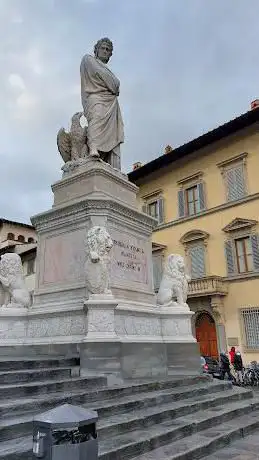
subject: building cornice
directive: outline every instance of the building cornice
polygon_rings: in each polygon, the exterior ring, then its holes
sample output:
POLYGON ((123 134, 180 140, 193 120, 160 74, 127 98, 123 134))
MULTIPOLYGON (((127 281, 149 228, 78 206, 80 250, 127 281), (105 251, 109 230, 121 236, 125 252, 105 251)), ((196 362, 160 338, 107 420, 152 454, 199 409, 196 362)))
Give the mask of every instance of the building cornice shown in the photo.
POLYGON ((257 272, 247 272, 249 273, 235 274, 232 276, 221 278, 225 281, 232 282, 245 281, 249 279, 254 279, 259 278, 259 273, 257 272))
POLYGON ((191 221, 198 219, 207 215, 213 214, 217 212, 223 211, 227 209, 241 205, 245 203, 259 199, 259 193, 254 193, 256 194, 251 194, 239 200, 225 203, 208 209, 201 212, 193 216, 190 216, 176 219, 163 224, 157 225, 153 232, 155 232, 178 225, 182 224, 186 222, 191 221))
POLYGON ((194 181, 201 180, 202 177, 204 173, 202 171, 198 171, 198 172, 191 175, 187 176, 183 178, 178 181, 177 182, 178 185, 182 185, 183 186, 187 183, 191 181, 194 181))
POLYGON ((234 232, 238 230, 249 229, 257 225, 258 221, 257 220, 245 219, 237 217, 233 220, 221 230, 225 231, 223 232, 229 233, 234 232))
POLYGON ((233 164, 234 163, 242 161, 245 162, 248 155, 248 153, 246 152, 244 152, 231 158, 225 160, 218 163, 217 162, 217 166, 221 169, 229 166, 233 164))
POLYGON ((182 244, 186 244, 194 241, 201 240, 207 240, 209 236, 209 233, 205 232, 206 231, 198 230, 194 229, 194 230, 189 231, 183 235, 180 239, 180 241, 182 244))
POLYGON ((154 197, 156 197, 160 195, 162 195, 163 191, 161 188, 148 193, 149 194, 141 195, 140 198, 144 200, 150 199, 154 197))
POLYGON ((75 203, 50 210, 32 217, 31 220, 33 224, 37 228, 37 232, 43 232, 52 228, 60 228, 70 220, 73 225, 87 220, 92 214, 94 210, 94 215, 103 215, 107 217, 111 214, 115 219, 117 215, 131 220, 131 225, 142 227, 143 223, 145 224, 145 228, 152 230, 157 223, 155 219, 148 215, 139 211, 109 199, 102 199, 96 198, 92 199, 82 200, 75 203))

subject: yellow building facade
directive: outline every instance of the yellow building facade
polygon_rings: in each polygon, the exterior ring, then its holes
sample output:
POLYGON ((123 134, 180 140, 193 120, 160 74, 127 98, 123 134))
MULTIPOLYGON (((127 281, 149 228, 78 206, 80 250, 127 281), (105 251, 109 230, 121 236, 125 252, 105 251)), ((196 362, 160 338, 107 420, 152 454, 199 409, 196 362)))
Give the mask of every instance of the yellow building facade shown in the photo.
POLYGON ((153 234, 154 287, 158 288, 165 257, 171 253, 178 253, 185 256, 188 271, 191 277, 188 302, 193 312, 193 332, 200 344, 201 355, 216 356, 222 351, 234 346, 240 350, 246 363, 259 359, 259 171, 259 107, 254 103, 254 109, 227 123, 174 150, 167 148, 164 155, 136 169, 129 174, 129 179, 139 186, 139 203, 143 210, 157 218, 158 224, 153 234))

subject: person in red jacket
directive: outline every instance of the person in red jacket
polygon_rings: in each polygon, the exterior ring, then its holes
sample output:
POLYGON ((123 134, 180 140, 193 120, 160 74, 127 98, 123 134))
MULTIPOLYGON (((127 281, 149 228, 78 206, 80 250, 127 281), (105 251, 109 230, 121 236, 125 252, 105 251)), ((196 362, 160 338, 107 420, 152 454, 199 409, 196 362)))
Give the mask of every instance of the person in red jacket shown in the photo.
POLYGON ((235 347, 231 347, 231 349, 229 353, 230 357, 230 362, 232 366, 234 363, 234 359, 236 352, 235 347))

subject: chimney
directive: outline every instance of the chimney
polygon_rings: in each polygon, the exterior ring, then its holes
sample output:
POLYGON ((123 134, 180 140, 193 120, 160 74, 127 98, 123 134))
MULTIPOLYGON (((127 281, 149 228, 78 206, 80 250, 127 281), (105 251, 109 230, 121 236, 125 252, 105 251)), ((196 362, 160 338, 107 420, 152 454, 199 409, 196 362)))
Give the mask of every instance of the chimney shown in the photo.
POLYGON ((255 99, 255 100, 251 102, 251 110, 253 110, 259 107, 259 99, 255 99))
POLYGON ((132 168, 133 170, 133 171, 141 167, 142 165, 142 163, 141 162, 137 162, 135 163, 134 163, 132 168))
POLYGON ((167 145, 164 150, 164 154, 167 154, 172 152, 173 150, 173 148, 169 145, 167 145))

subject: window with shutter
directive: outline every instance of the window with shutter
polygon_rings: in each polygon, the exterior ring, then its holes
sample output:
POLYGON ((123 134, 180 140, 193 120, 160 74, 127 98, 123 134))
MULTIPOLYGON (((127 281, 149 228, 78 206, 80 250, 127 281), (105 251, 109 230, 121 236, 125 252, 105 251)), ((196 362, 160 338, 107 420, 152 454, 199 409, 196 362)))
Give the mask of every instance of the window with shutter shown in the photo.
POLYGON ((35 259, 33 258, 29 258, 27 261, 27 275, 29 275, 35 273, 35 259))
POLYGON ((148 209, 148 214, 152 217, 156 219, 158 219, 158 203, 156 199, 155 201, 148 203, 147 207, 148 209))
POLYGON ((253 267, 255 271, 259 271, 259 236, 258 234, 254 234, 252 235, 251 236, 251 241, 253 260, 253 267))
POLYGON ((157 202, 158 204, 158 223, 161 224, 164 222, 164 200, 163 198, 159 198, 157 202))
POLYGON ((178 215, 180 218, 185 216, 185 195, 184 190, 179 190, 178 193, 178 215))
POLYGON ((228 275, 233 275, 235 272, 235 261, 233 248, 233 244, 232 240, 230 240, 225 242, 225 254, 227 267, 227 271, 228 275))
POLYGON ((190 216, 195 215, 200 210, 199 208, 199 204, 198 189, 196 185, 192 187, 186 189, 186 205, 187 215, 190 216))
POLYGON ((160 224, 164 222, 164 200, 163 198, 159 198, 152 201, 148 202, 144 205, 143 206, 143 212, 145 212, 151 216, 152 217, 158 220, 159 225, 160 224))
POLYGON ((237 238, 234 238, 225 242, 225 254, 226 258, 227 270, 228 275, 250 273, 254 271, 259 271, 259 234, 253 234, 237 238))
POLYGON ((200 211, 202 211, 204 210, 206 206, 205 205, 205 196, 204 189, 204 185, 201 181, 201 183, 197 184, 198 194, 199 203, 199 207, 200 211))
POLYGON ((204 184, 201 182, 193 186, 187 188, 183 191, 178 191, 178 195, 179 217, 183 217, 184 215, 191 216, 195 215, 201 211, 205 210, 205 203, 204 184))
POLYGON ((242 164, 241 164, 225 171, 225 176, 227 191, 227 200, 230 201, 234 201, 242 198, 246 195, 246 191, 244 175, 244 169, 242 164))
POLYGON ((201 278, 205 276, 205 248, 204 244, 200 243, 189 248, 189 257, 191 276, 193 278, 201 278))
POLYGON ((252 249, 251 238, 248 236, 241 238, 235 239, 236 258, 237 264, 237 268, 239 273, 244 273, 253 271, 253 258, 252 249))
POLYGON ((160 285, 162 277, 163 271, 163 255, 159 253, 157 253, 152 255, 153 269, 153 280, 154 288, 155 292, 158 292, 160 285))
POLYGON ((142 206, 142 212, 144 213, 148 213, 148 210, 147 205, 145 202, 142 206))

